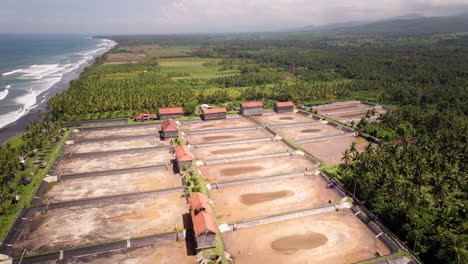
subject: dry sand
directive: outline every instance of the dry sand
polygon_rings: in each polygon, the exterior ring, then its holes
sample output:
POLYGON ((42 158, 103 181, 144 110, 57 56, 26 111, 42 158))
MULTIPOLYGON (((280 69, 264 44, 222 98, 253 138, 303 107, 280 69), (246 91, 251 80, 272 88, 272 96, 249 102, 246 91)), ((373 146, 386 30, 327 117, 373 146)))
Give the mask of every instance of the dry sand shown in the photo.
POLYGON ((352 263, 376 257, 376 248, 385 255, 390 252, 362 222, 353 215, 348 209, 330 212, 252 227, 222 234, 230 252, 238 263, 243 264, 272 263, 284 263, 345 264, 352 263))
POLYGON ((43 253, 72 247, 88 245, 130 238, 157 234, 172 231, 176 226, 183 229, 182 214, 187 213, 186 201, 182 194, 170 194, 161 196, 103 204, 95 204, 50 210, 45 214, 38 212, 30 216, 18 239, 14 244, 15 255, 21 254, 24 248, 28 248, 28 254, 43 253))
POLYGON ((249 127, 253 127, 257 125, 255 123, 243 117, 237 118, 232 118, 217 120, 212 120, 196 122, 182 122, 180 128, 184 131, 191 131, 210 130, 223 129, 234 128, 249 127))
POLYGON ((204 147, 200 147, 191 149, 192 153, 195 155, 196 159, 203 160, 213 160, 229 158, 248 156, 263 154, 284 153, 282 152, 294 151, 285 144, 279 140, 269 140, 260 142, 235 144, 212 146, 204 147))
POLYGON ((309 208, 321 205, 327 205, 329 201, 336 202, 340 201, 341 197, 332 189, 327 188, 326 182, 318 175, 304 176, 259 183, 245 184, 219 188, 210 190, 211 197, 215 204, 218 222, 230 222, 283 213, 296 210, 309 208))
POLYGON ((59 163, 55 172, 58 176, 61 172, 64 175, 77 174, 95 172, 142 167, 158 165, 164 165, 172 159, 173 159, 173 154, 168 150, 158 150, 154 150, 134 151, 130 151, 127 153, 106 154, 104 155, 100 154, 81 157, 77 157, 69 159, 62 159, 59 163))
POLYGON ((200 134, 186 135, 185 138, 188 144, 192 144, 210 143, 232 141, 244 140, 264 138, 270 138, 275 136, 262 128, 258 128, 260 129, 250 130, 234 131, 228 132, 208 133, 200 134))
POLYGON ((151 168, 134 172, 123 173, 121 174, 117 172, 106 176, 101 176, 80 178, 57 182, 51 184, 52 188, 44 194, 43 201, 47 201, 51 198, 54 203, 74 200, 85 199, 122 194, 144 192, 154 190, 173 188, 181 186, 180 176, 172 172, 172 168, 168 171, 164 169, 155 169, 151 168))
POLYGON ((284 137, 294 141, 299 140, 307 139, 324 137, 337 135, 344 134, 345 132, 327 124, 322 123, 320 124, 315 124, 310 126, 304 125, 304 126, 278 127, 273 129, 284 137))
POLYGON ((297 123, 316 122, 318 121, 300 114, 292 112, 288 112, 286 113, 272 114, 268 114, 260 116, 256 116, 255 118, 259 121, 263 123, 271 125, 288 124, 297 123))
POLYGON ((184 240, 178 242, 171 240, 160 242, 152 245, 134 249, 133 248, 100 253, 81 257, 72 262, 66 262, 69 264, 125 264, 170 264, 174 263, 181 264, 191 264, 195 263, 196 257, 187 255, 186 245, 184 240))
POLYGON ((153 135, 158 136, 161 127, 160 124, 151 124, 149 125, 135 125, 116 127, 109 127, 93 129, 79 129, 79 132, 73 134, 73 139, 82 140, 88 140, 108 138, 134 136, 153 135))
POLYGON ((153 135, 149 136, 141 136, 123 139, 105 140, 94 141, 90 142, 86 142, 65 146, 64 147, 64 154, 75 153, 82 153, 101 152, 122 150, 129 149, 147 148, 156 147, 160 147, 169 146, 169 141, 162 141, 158 135, 153 135))
POLYGON ((205 181, 212 183, 213 182, 223 182, 240 180, 264 177, 287 174, 301 172, 317 168, 317 165, 313 163, 304 157, 299 155, 288 155, 286 156, 282 156, 262 159, 258 159, 243 161, 210 165, 199 166, 199 168, 205 181))
POLYGON ((313 156, 319 159, 328 164, 336 164, 343 163, 342 159, 343 153, 345 150, 350 148, 352 142, 356 142, 356 146, 359 151, 362 151, 369 142, 360 137, 348 137, 333 139, 322 141, 306 143, 299 144, 300 147, 309 153, 313 156))

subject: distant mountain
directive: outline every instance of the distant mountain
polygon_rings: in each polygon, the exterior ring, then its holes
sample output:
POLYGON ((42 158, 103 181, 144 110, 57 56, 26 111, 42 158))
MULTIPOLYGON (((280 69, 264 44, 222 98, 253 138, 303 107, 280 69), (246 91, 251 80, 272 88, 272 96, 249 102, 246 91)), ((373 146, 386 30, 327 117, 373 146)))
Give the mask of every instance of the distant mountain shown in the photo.
POLYGON ((413 19, 424 18, 425 17, 416 13, 411 13, 413 14, 408 14, 400 16, 392 17, 380 20, 356 21, 351 21, 329 24, 321 25, 317 26, 315 25, 311 25, 300 28, 294 28, 282 30, 279 32, 293 32, 316 31, 326 31, 330 30, 347 28, 361 26, 378 22, 388 21, 395 20, 408 20, 413 19))
POLYGON ((409 14, 398 16, 388 18, 378 21, 379 22, 395 20, 406 20, 421 19, 426 17, 424 16, 416 13, 413 13, 409 14))
POLYGON ((330 32, 334 33, 342 34, 377 35, 382 34, 389 35, 387 34, 400 35, 412 35, 416 34, 423 35, 446 34, 464 32, 468 32, 468 17, 467 13, 462 15, 446 17, 418 17, 414 19, 408 18, 407 16, 396 18, 392 18, 391 20, 381 21, 364 25, 335 29, 330 32))

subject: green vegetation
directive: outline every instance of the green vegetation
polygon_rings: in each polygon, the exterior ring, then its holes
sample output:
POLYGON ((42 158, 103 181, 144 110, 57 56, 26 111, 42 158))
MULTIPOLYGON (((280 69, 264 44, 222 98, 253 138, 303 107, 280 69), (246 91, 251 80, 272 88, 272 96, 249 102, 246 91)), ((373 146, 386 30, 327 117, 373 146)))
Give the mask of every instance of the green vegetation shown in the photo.
POLYGON ((353 149, 346 152, 344 157, 346 164, 341 165, 336 173, 348 189, 356 188, 356 196, 400 237, 427 263, 466 263, 468 259, 467 211, 467 153, 468 129, 466 117, 449 110, 442 111, 412 107, 405 107, 382 116, 382 122, 363 125, 360 129, 383 139, 378 147, 368 147, 362 154, 353 149), (401 144, 394 143, 392 139, 401 139, 401 144))
POLYGON ((12 140, 10 143, 0 147, 0 207, 0 238, 4 237, 22 207, 29 207, 34 195, 56 158, 60 155, 60 151, 70 132, 69 130, 61 134, 59 124, 46 119, 45 121, 31 124, 25 133, 12 140), (15 200, 16 195, 20 197, 19 201, 15 200))

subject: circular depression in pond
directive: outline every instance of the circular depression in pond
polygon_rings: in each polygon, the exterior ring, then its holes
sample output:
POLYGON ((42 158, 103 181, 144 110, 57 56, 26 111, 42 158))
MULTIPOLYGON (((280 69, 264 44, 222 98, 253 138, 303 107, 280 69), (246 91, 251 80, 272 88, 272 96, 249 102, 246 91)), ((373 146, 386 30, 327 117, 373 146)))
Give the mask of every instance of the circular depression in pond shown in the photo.
POLYGON ((281 190, 283 191, 266 192, 256 193, 252 193, 244 194, 240 196, 240 200, 243 204, 250 205, 271 201, 277 199, 289 197, 295 195, 295 192, 288 190, 281 190))
POLYGON ((289 253, 293 253, 299 250, 313 249, 319 247, 323 245, 328 241, 327 237, 320 233, 312 232, 305 233, 307 234, 293 235, 284 237, 277 239, 271 243, 271 248, 276 251, 288 254, 289 253))

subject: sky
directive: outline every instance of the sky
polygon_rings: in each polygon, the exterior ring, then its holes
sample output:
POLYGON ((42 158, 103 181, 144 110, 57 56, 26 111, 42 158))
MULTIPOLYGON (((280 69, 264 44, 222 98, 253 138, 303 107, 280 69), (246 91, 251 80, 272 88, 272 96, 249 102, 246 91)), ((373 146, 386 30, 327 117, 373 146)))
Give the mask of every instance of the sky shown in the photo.
POLYGON ((468 12, 468 0, 0 0, 0 33, 81 33, 85 34, 190 33, 227 32, 247 32, 270 31, 314 25, 321 25, 353 21, 373 21, 413 13, 428 16, 452 15, 457 13, 468 12))

